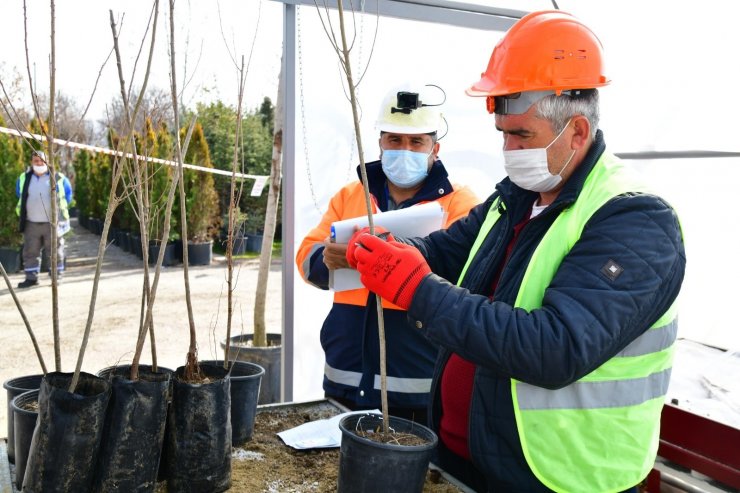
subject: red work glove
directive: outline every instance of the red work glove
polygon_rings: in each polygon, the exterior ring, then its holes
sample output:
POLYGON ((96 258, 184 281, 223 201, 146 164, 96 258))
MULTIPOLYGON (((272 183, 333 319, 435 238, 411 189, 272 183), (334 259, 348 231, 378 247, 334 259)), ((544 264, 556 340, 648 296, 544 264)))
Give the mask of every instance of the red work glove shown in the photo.
MULTIPOLYGON (((350 267, 356 269, 357 262, 355 258, 355 251, 357 247, 360 235, 369 234, 369 227, 364 227, 353 234, 349 241, 346 253, 346 257, 350 267)), ((377 235, 389 242, 395 241, 395 239, 390 232, 381 226, 375 226, 375 235, 377 235)))
POLYGON ((357 238, 361 248, 356 248, 355 255, 357 262, 356 268, 360 273, 361 281, 367 288, 405 310, 410 306, 414 293, 422 280, 431 270, 420 252, 412 246, 396 242, 387 242, 380 238, 367 234, 357 238))

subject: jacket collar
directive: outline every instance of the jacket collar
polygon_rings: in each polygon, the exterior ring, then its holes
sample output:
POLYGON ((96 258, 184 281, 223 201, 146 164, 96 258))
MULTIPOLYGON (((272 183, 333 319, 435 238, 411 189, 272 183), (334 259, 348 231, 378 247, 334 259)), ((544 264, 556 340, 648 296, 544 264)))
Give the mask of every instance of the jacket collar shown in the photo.
MULTIPOLYGON (((433 201, 447 195, 453 191, 453 187, 448 178, 448 174, 441 160, 436 160, 431 167, 422 187, 412 198, 405 201, 398 205, 399 209, 411 206, 424 201, 433 201)), ((381 162, 378 160, 366 164, 366 167, 370 192, 376 199, 378 207, 382 211, 386 211, 388 200, 386 181, 387 179, 383 171, 381 162)), ((360 181, 362 181, 360 167, 358 166, 357 171, 360 181)))

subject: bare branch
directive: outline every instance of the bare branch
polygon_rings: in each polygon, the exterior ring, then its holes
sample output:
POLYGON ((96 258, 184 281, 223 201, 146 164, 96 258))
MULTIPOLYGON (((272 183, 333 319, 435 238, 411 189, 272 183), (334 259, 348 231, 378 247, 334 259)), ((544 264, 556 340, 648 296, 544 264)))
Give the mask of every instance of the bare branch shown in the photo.
POLYGON ((46 127, 40 119, 40 111, 34 85, 33 79, 30 68, 31 66, 29 55, 28 42, 27 10, 26 0, 23 1, 24 23, 24 42, 26 63, 26 67, 29 80, 30 92, 35 113, 42 127, 46 127))
MULTIPOLYGON (((125 157, 121 159, 114 159, 114 163, 108 205, 102 233, 98 248, 98 254, 88 315, 75 369, 69 390, 73 392, 77 384, 93 321, 102 264, 106 247, 106 242, 113 214, 122 200, 117 194, 118 184, 123 172, 125 157)), ((111 28, 116 56, 122 97, 124 100, 126 119, 128 130, 124 144, 124 151, 126 147, 126 142, 130 143, 133 153, 133 162, 138 162, 133 134, 132 118, 136 117, 142 98, 138 98, 132 115, 129 114, 127 95, 123 77, 121 57, 118 45, 118 38, 112 10, 109 13, 111 28)), ((151 68, 155 39, 157 15, 155 14, 153 24, 151 46, 141 94, 145 92, 151 68)), ((158 0, 155 0, 155 12, 158 12, 158 0)))

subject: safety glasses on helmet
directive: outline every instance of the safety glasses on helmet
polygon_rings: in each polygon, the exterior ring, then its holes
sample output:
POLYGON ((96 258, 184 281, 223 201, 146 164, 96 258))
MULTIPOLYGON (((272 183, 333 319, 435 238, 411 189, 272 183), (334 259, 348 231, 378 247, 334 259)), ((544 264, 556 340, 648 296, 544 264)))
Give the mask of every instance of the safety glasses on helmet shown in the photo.
MULTIPOLYGON (((486 100, 487 109, 490 114, 507 115, 513 114, 516 115, 525 113, 534 103, 547 96, 555 94, 557 92, 549 89, 544 91, 527 91, 511 94, 499 96, 488 96, 486 100)), ((560 93, 574 98, 581 98, 585 97, 591 93, 594 89, 575 89, 573 90, 565 90, 560 93)))

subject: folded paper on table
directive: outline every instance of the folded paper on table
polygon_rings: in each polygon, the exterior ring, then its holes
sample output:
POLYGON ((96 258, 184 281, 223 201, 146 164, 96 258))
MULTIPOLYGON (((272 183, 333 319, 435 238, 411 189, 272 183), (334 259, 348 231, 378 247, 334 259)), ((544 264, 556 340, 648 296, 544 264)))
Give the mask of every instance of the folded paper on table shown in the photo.
MULTIPOLYGON (((373 214, 374 226, 381 226, 395 235, 402 237, 420 237, 425 236, 434 231, 441 229, 444 224, 446 213, 438 202, 430 202, 420 205, 392 211, 373 214)), ((330 271, 329 287, 335 291, 342 291, 363 288, 359 274, 355 269, 337 269, 330 271)), ((335 222, 332 225, 332 241, 339 243, 347 243, 355 232, 355 226, 360 228, 368 226, 368 216, 359 217, 335 222)))
POLYGON ((328 419, 324 419, 308 422, 287 430, 277 433, 287 446, 297 449, 328 448, 339 447, 341 443, 341 431, 339 427, 339 421, 344 417, 351 414, 379 414, 380 410, 367 410, 363 411, 356 411, 343 413, 328 419))

